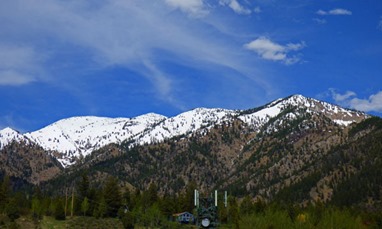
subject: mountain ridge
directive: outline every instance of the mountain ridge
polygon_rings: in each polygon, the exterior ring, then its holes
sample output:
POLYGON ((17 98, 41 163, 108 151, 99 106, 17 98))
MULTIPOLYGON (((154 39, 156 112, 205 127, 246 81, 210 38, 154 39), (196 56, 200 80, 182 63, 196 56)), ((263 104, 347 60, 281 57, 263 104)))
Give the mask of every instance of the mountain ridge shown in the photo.
POLYGON ((37 134, 51 133, 42 139, 52 138, 48 143, 58 143, 57 136, 67 136, 84 151, 89 150, 89 155, 81 154, 75 155, 75 151, 62 153, 52 150, 46 150, 29 136, 23 135, 9 128, 1 131, 3 143, 11 142, 0 150, 0 174, 7 174, 27 183, 38 184, 45 190, 54 193, 76 184, 81 174, 86 173, 96 186, 101 184, 106 177, 113 176, 119 179, 121 186, 131 190, 146 190, 153 182, 157 187, 160 194, 174 194, 182 192, 187 184, 195 184, 201 192, 210 192, 215 189, 226 190, 234 196, 249 196, 268 201, 291 201, 295 203, 306 204, 317 202, 328 203, 332 201, 341 204, 366 204, 371 199, 377 204, 382 203, 379 193, 382 187, 380 176, 382 161, 380 140, 382 136, 382 119, 324 102, 298 95, 294 96, 276 100, 261 107, 248 110, 232 110, 213 108, 197 108, 172 117, 161 116, 153 113, 133 118, 73 117, 48 126, 52 131, 43 130, 37 134), (349 187, 354 187, 357 192, 348 192, 349 187), (341 198, 349 193, 353 198, 341 198))
MULTIPOLYGON (((309 113, 319 112, 325 113, 328 118, 340 125, 348 125, 368 117, 365 113, 347 109, 325 102, 305 97, 301 95, 292 95, 285 98, 277 99, 263 106, 257 108, 245 110, 233 110, 217 108, 197 108, 182 113, 172 117, 168 117, 158 114, 150 113, 131 118, 112 118, 92 116, 88 116, 72 117, 60 120, 38 130, 29 133, 21 134, 8 128, 6 128, 0 131, 0 149, 14 140, 21 141, 32 142, 40 146, 49 152, 56 152, 58 161, 65 167, 73 165, 80 158, 85 157, 94 151, 112 143, 120 144, 125 141, 130 142, 131 146, 135 145, 150 144, 163 141, 175 137, 186 136, 198 131, 206 131, 216 125, 238 119, 250 126, 255 131, 259 131, 270 119, 275 117, 285 110, 289 107, 297 107, 309 113)), ((293 119, 295 115, 290 114, 289 119, 293 119)))

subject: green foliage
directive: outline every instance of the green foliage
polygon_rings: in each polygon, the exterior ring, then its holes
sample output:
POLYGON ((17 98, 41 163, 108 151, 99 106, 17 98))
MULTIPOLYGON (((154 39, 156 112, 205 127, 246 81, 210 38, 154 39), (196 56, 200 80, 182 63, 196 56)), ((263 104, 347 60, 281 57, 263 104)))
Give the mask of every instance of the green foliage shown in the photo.
POLYGON ((20 207, 22 207, 22 200, 23 202, 22 196, 15 194, 11 191, 11 187, 10 180, 9 176, 5 176, 0 184, 0 214, 4 213, 7 215, 11 222, 15 222, 13 221, 20 217, 20 207))
POLYGON ((4 214, 0 214, 0 228, 15 229, 19 229, 24 227, 20 227, 20 226, 17 221, 16 219, 16 221, 9 218, 5 215, 4 214))
POLYGON ((274 199, 276 201, 282 203, 293 203, 300 202, 304 200, 309 198, 309 191, 310 191, 312 187, 314 187, 321 177, 321 176, 320 172, 315 172, 302 179, 302 180, 283 189, 278 192, 274 199))
POLYGON ((345 179, 335 187, 331 203, 337 206, 348 206, 357 205, 362 203, 366 203, 369 198, 373 199, 375 201, 380 202, 382 199, 381 191, 382 187, 382 158, 380 152, 382 152, 382 144, 380 144, 380 140, 382 137, 382 132, 381 133, 375 134, 373 138, 363 139, 360 143, 355 146, 359 154, 352 154, 347 160, 351 163, 353 167, 358 168, 358 171, 348 174, 345 179), (372 159, 365 159, 370 158, 372 159))
POLYGON ((378 117, 373 117, 366 119, 359 123, 350 130, 349 133, 350 136, 354 136, 357 133, 363 130, 366 130, 374 127, 375 128, 379 130, 381 130, 382 128, 382 119, 378 117))
POLYGON ((176 212, 177 212, 176 205, 177 205, 177 201, 176 197, 172 195, 173 196, 168 195, 165 195, 160 199, 159 203, 159 207, 163 215, 168 219, 176 212))
POLYGON ((0 213, 4 211, 8 204, 10 191, 10 181, 8 176, 5 176, 0 184, 0 213))
POLYGON ((17 205, 17 200, 15 198, 11 198, 9 202, 6 207, 6 212, 8 217, 13 221, 18 218, 20 217, 20 211, 18 203, 17 205))
POLYGON ((33 197, 31 205, 31 210, 33 218, 37 219, 41 219, 43 215, 43 211, 44 211, 41 200, 37 197, 35 197, 37 196, 33 197))
POLYGON ((81 177, 81 179, 77 186, 77 193, 78 191, 79 198, 81 202, 83 201, 85 197, 88 197, 89 191, 89 180, 88 176, 86 172, 84 172, 81 177))
POLYGON ((194 191, 197 187, 195 183, 196 182, 190 182, 186 187, 184 193, 180 195, 179 200, 179 204, 180 208, 179 210, 183 212, 184 211, 192 212, 192 211, 194 208, 194 191))
POLYGON ((117 218, 102 218, 86 217, 80 216, 82 217, 75 217, 66 220, 66 225, 62 225, 62 227, 52 225, 52 227, 45 227, 48 228, 76 228, 107 229, 116 229, 123 228, 123 226, 121 220, 117 218))
POLYGON ((97 218, 104 218, 102 217, 106 216, 108 207, 104 197, 102 194, 101 197, 97 200, 99 201, 97 206, 98 207, 94 208, 93 216, 95 216, 97 218))
POLYGON ((342 210, 330 208, 326 210, 323 214, 321 221, 318 223, 317 227, 320 228, 332 228, 355 229, 366 228, 366 227, 359 216, 355 216, 351 214, 348 210, 342 210))
POLYGON ((106 182, 105 184, 103 196, 104 202, 105 200, 106 210, 105 215, 111 217, 116 217, 119 209, 121 205, 121 195, 117 179, 112 177, 109 177, 106 182))
POLYGON ((240 214, 242 215, 246 215, 250 214, 254 212, 254 204, 251 197, 247 195, 247 196, 244 197, 240 204, 240 214))
POLYGON ((58 220, 64 220, 66 219, 64 207, 64 202, 59 198, 56 199, 56 204, 54 214, 55 219, 58 220))
POLYGON ((126 210, 126 212, 122 209, 120 209, 120 211, 118 213, 120 219, 122 223, 124 228, 127 229, 134 229, 134 220, 133 216, 131 212, 126 210))
MULTIPOLYGON (((188 210, 193 211, 193 191, 196 187, 195 183, 191 182, 185 187, 183 193, 176 195, 168 195, 160 196, 157 191, 157 187, 153 184, 141 195, 139 190, 133 193, 126 191, 122 197, 119 190, 118 181, 114 178, 108 178, 103 186, 96 189, 92 188, 88 191, 89 198, 85 197, 81 204, 81 212, 65 221, 65 224, 58 222, 65 219, 64 206, 65 196, 49 197, 36 188, 33 197, 29 200, 20 193, 16 196, 10 189, 7 195, 8 203, 4 209, 7 214, 0 214, 0 228, 31 228, 25 224, 25 217, 20 210, 23 201, 30 202, 23 207, 30 206, 30 214, 36 218, 32 228, 82 228, 171 228, 180 228, 179 224, 169 221, 171 215, 176 212, 188 210), (93 217, 79 216, 87 214, 93 204, 93 212, 97 219, 93 217), (116 215, 110 215, 110 209, 118 206, 118 211, 116 215), (45 217, 50 212, 54 217, 45 217), (150 204, 145 203, 147 200, 150 204)), ((219 223, 221 228, 318 228, 380 228, 382 224, 382 216, 381 211, 355 212, 345 208, 330 207, 318 202, 302 208, 289 202, 274 202, 268 205, 260 199, 253 201, 250 196, 245 196, 241 201, 239 206, 236 197, 229 196, 227 209, 223 207, 222 201, 218 202, 219 223)), ((365 173, 372 177, 377 174, 365 173)), ((313 178, 306 177, 308 181, 313 178)))
POLYGON ((266 202, 261 199, 257 199, 255 203, 254 204, 253 209, 255 213, 260 214, 264 213, 266 209, 267 205, 266 206, 266 202))
POLYGON ((159 204, 154 204, 149 208, 147 209, 145 213, 141 216, 142 222, 144 226, 148 226, 152 228, 156 228, 161 226, 163 221, 165 220, 165 218, 162 214, 158 205, 159 204))
POLYGON ((315 207, 311 206, 306 209, 296 209, 291 219, 290 207, 289 210, 276 207, 268 207, 262 214, 256 213, 248 215, 242 216, 239 223, 240 228, 246 229, 255 228, 278 228, 283 229, 294 228, 298 229, 299 228, 305 229, 311 228, 324 229, 329 228, 358 229, 367 228, 360 216, 351 214, 347 209, 340 210, 335 208, 322 208, 322 206, 317 206, 315 207))
POLYGON ((147 208, 148 208, 158 201, 158 190, 157 186, 153 183, 151 183, 148 189, 143 194, 143 202, 145 210, 147 208))
POLYGON ((85 197, 81 204, 81 209, 83 213, 84 216, 86 216, 87 211, 88 213, 89 207, 89 202, 87 197, 85 197))
POLYGON ((294 228, 294 225, 288 214, 288 212, 284 210, 279 210, 267 209, 264 214, 255 214, 244 216, 241 219, 239 224, 241 229, 262 228, 281 228, 285 229, 290 228, 294 228))
POLYGON ((228 199, 228 216, 227 220, 229 224, 233 225, 233 228, 240 228, 239 226, 239 222, 240 218, 239 209, 236 198, 231 196, 229 196, 228 199))

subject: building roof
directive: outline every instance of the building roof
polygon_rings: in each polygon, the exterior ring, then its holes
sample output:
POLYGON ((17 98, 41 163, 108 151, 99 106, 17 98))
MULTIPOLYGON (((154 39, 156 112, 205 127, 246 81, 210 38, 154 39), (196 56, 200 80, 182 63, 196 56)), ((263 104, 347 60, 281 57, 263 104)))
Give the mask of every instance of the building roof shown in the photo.
POLYGON ((193 216, 193 214, 189 212, 183 212, 179 213, 174 213, 173 216, 176 217, 177 217, 184 214, 189 214, 193 216))

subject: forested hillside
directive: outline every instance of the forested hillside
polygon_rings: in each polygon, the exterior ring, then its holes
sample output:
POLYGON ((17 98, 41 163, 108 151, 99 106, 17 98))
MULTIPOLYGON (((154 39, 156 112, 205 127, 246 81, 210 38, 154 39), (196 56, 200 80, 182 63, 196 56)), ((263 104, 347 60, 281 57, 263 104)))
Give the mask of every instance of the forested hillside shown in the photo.
MULTIPOLYGON (((49 151, 23 137, 23 141, 12 141, 0 149, 2 186, 0 196, 2 217, 0 221, 3 225, 21 225, 20 218, 34 226, 65 218, 67 223, 74 225, 86 220, 129 228, 135 225, 164 228, 178 226, 173 221, 173 214, 185 211, 195 213, 193 202, 195 188, 206 198, 217 189, 219 194, 218 220, 222 226, 241 228, 251 228, 247 225, 257 225, 261 228, 280 225, 291 227, 308 227, 327 228, 329 219, 336 218, 332 223, 339 225, 356 225, 355 228, 381 226, 382 154, 382 118, 371 117, 358 112, 341 109, 332 105, 297 96, 278 100, 258 109, 236 112, 234 116, 219 117, 207 112, 208 119, 214 118, 216 122, 204 122, 199 109, 201 128, 158 141, 136 144, 129 139, 121 142, 108 144, 87 155, 76 158, 73 165, 64 167, 58 159, 62 153, 53 150, 49 151), (228 206, 224 208, 223 199, 224 190, 228 193, 228 206), (269 217, 275 217, 279 220, 269 224, 269 217), (262 116, 263 112, 274 116, 262 116), (118 220, 103 221, 110 218, 118 220)), ((155 128, 166 132, 166 124, 162 122, 148 128, 139 138, 143 138, 146 132, 155 133, 155 128)), ((190 127, 197 121, 193 118, 186 126, 190 127)), ((174 120, 168 120, 175 129, 174 120)), ((13 136, 21 136, 11 132, 13 136)))

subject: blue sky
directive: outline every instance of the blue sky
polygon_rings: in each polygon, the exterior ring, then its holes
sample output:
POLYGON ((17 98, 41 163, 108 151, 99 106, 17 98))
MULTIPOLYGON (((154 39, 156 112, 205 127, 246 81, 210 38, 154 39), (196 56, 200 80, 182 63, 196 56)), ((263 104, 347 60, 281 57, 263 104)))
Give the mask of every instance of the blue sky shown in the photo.
POLYGON ((91 115, 111 117, 132 117, 150 112, 171 116, 198 107, 237 109, 247 109, 262 105, 275 99, 293 94, 300 94, 381 116, 382 109, 382 0, 289 0, 96 0, 92 1, 78 0, 1 0, 0 8, 0 129, 9 126, 23 132, 36 130, 60 119, 75 116, 91 115))

